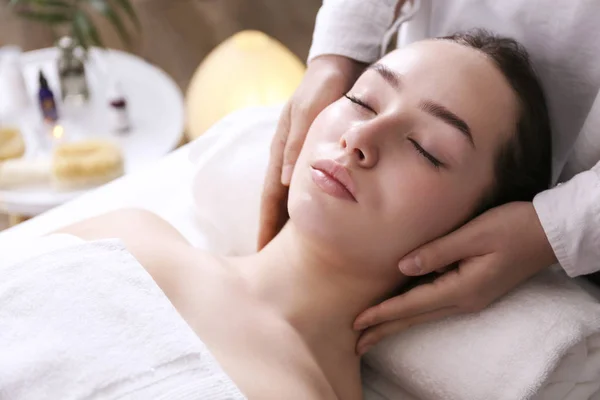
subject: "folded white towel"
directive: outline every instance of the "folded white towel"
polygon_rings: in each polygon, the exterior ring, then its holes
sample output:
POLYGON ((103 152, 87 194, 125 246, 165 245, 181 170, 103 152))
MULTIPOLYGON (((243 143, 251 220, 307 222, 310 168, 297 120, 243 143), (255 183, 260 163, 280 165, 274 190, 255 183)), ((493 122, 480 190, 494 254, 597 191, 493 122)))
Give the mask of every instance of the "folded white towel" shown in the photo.
POLYGON ((143 268, 118 239, 86 243, 67 235, 36 239, 26 244, 38 254, 16 250, 0 264, 0 398, 21 400, 58 399, 199 399, 240 400, 245 398, 221 369, 206 347, 180 316, 164 294, 143 268))
POLYGON ((587 399, 600 389, 600 304, 559 271, 549 271, 536 277, 514 292, 481 313, 450 318, 446 320, 414 328, 384 341, 366 356, 367 363, 375 370, 422 399, 445 399, 501 400, 526 399, 587 399))

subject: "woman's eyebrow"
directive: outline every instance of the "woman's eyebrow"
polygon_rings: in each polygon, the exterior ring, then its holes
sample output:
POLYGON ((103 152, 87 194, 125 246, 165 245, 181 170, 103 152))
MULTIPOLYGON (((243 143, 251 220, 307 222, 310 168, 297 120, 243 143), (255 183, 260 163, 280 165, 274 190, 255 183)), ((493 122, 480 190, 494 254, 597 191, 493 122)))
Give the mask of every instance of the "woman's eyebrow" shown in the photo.
MULTIPOLYGON (((425 100, 420 103, 420 108, 427 113, 454 127, 465 136, 473 148, 475 148, 475 144, 469 125, 462 119, 442 105, 429 100, 425 100)), ((391 86, 396 89, 399 89, 401 85, 402 75, 399 73, 380 63, 375 63, 368 66, 366 70, 372 70, 376 72, 391 86)))
POLYGON ((401 78, 401 74, 393 70, 382 64, 379 63, 375 63, 368 66, 366 70, 371 70, 375 71, 387 82, 396 89, 400 89, 401 78))
POLYGON ((466 137, 473 148, 475 148, 474 140, 470 128, 466 122, 445 107, 439 104, 429 100, 425 100, 420 103, 419 108, 425 112, 433 116, 454 127, 466 137))

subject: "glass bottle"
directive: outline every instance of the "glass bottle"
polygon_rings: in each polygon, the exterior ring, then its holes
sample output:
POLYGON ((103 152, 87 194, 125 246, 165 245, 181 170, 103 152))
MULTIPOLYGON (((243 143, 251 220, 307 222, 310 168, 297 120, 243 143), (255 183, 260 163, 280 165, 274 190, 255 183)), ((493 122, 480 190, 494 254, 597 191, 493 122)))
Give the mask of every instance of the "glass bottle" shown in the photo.
POLYGON ((53 123, 58 120, 58 114, 55 100, 54 95, 49 86, 46 77, 40 69, 38 78, 39 82, 38 98, 43 117, 46 122, 53 123))
POLYGON ((11 46, 6 46, 0 49, 0 116, 12 118, 18 118, 30 106, 30 101, 25 80, 22 72, 21 61, 21 52, 20 48, 11 46))
POLYGON ((60 56, 58 60, 58 69, 62 99, 66 102, 74 101, 78 103, 85 103, 89 98, 89 89, 86 77, 86 73, 84 61, 82 58, 75 55, 75 50, 78 44, 70 37, 67 36, 60 39, 58 43, 58 47, 60 51, 60 56))
POLYGON ((121 134, 127 133, 130 129, 130 122, 128 112, 128 106, 127 101, 122 92, 120 84, 118 82, 114 82, 110 87, 108 94, 109 104, 109 113, 111 125, 113 130, 121 134))

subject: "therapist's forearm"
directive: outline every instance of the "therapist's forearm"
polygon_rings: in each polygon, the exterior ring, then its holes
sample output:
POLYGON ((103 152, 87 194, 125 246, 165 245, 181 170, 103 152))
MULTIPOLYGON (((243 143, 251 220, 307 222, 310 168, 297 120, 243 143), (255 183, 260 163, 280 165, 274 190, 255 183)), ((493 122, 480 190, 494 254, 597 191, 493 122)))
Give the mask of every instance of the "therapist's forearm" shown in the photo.
POLYGON ((371 63, 379 59, 381 42, 386 31, 394 21, 396 14, 400 12, 399 1, 404 4, 405 0, 325 0, 317 16, 313 38, 308 60, 324 54, 337 54, 364 63, 371 63))
POLYGON ((600 270, 600 162, 593 169, 580 173, 567 182, 537 195, 533 203, 544 231, 559 263, 571 277, 593 273, 600 270))

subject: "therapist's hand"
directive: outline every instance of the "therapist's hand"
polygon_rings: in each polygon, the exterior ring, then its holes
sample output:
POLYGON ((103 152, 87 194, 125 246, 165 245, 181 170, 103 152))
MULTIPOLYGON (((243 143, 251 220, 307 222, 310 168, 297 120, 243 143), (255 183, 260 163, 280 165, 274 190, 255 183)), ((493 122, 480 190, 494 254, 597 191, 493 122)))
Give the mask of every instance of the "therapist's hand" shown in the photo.
POLYGON ((304 78, 296 91, 284 108, 280 117, 276 132, 271 145, 270 161, 267 171, 261 202, 258 248, 264 247, 279 231, 288 219, 287 210, 287 198, 288 188, 294 167, 309 129, 316 116, 326 107, 343 96, 352 86, 364 68, 364 64, 345 57, 333 55, 324 55, 315 58, 309 63, 304 78))
POLYGON ((457 267, 443 274, 431 283, 420 285, 399 296, 390 299, 367 310, 357 317, 354 327, 358 330, 365 329, 357 345, 357 352, 361 354, 386 336, 406 329, 412 326, 462 313, 480 311, 521 283, 557 261, 532 204, 528 202, 513 202, 490 210, 448 235, 427 244, 405 256, 400 262, 399 268, 406 275, 417 276, 441 270, 458 262, 457 267))

